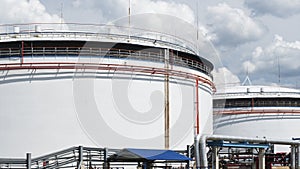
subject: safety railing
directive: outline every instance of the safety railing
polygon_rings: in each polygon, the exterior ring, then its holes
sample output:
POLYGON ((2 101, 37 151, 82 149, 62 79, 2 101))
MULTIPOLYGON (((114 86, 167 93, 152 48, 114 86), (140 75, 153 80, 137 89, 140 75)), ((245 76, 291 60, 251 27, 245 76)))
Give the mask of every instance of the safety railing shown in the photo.
POLYGON ((10 159, 0 158, 0 168, 23 169, 43 169, 66 168, 103 168, 109 155, 113 154, 112 152, 108 152, 108 150, 103 148, 98 148, 84 147, 80 146, 78 147, 73 147, 60 151, 43 156, 35 158, 31 158, 31 154, 27 153, 26 158, 22 159, 10 159))
MULTIPOLYGON (((84 47, 25 47, 23 48, 0 48, 0 62, 2 58, 3 59, 13 60, 27 58, 32 57, 30 58, 41 57, 45 58, 53 56, 58 57, 62 56, 65 57, 73 57, 82 58, 86 57, 103 58, 118 58, 136 60, 150 61, 154 62, 158 62, 165 63, 165 58, 163 54, 158 52, 142 51, 137 51, 121 49, 96 48, 84 47)), ((198 61, 186 58, 175 53, 170 55, 169 61, 171 65, 179 66, 183 67, 190 68, 200 71, 211 77, 212 77, 211 72, 212 71, 210 67, 198 61)))
POLYGON ((69 23, 27 23, 25 24, 6 24, 0 25, 0 40, 4 40, 20 38, 46 38, 51 39, 56 38, 91 39, 102 40, 104 39, 112 41, 124 41, 143 42, 154 44, 155 43, 162 45, 168 46, 172 48, 191 53, 196 54, 198 53, 197 49, 195 42, 191 42, 188 37, 179 37, 175 35, 170 34, 167 32, 160 32, 158 31, 139 28, 130 27, 113 25, 105 24, 91 24, 69 23))
POLYGON ((281 97, 291 97, 300 98, 300 92, 298 92, 278 90, 279 91, 269 92, 245 92, 227 93, 216 93, 214 96, 215 99, 219 99, 233 97, 237 97, 242 96, 243 98, 252 97, 276 97, 280 96, 281 97))
POLYGON ((246 98, 240 99, 230 99, 224 100, 226 99, 216 100, 215 98, 213 106, 215 108, 238 108, 257 107, 255 108, 264 107, 300 107, 300 98, 280 98, 277 97, 273 98, 252 98, 244 99, 246 98))
MULTIPOLYGON (((264 114, 262 115, 271 114, 276 114, 281 117, 283 118, 283 116, 289 116, 291 115, 295 117, 292 117, 298 119, 300 111, 300 109, 298 108, 289 108, 283 107, 281 108, 271 107, 269 108, 239 108, 234 108, 229 110, 225 109, 214 109, 214 115, 236 115, 240 114, 243 115, 248 114, 246 115, 255 114, 264 114)), ((289 118, 291 118, 290 116, 289 118)))

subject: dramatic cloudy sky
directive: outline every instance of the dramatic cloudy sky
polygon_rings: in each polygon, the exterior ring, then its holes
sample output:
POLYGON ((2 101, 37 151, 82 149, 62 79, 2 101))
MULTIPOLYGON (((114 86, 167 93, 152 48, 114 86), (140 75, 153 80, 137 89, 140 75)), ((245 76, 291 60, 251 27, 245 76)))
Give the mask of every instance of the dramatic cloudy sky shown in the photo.
MULTIPOLYGON (((253 84, 280 85, 295 87, 300 87, 300 32, 300 0, 222 0, 215 0, 211 1, 201 0, 131 0, 131 9, 132 15, 147 13, 155 13, 166 14, 178 17, 192 24, 196 25, 198 19, 199 27, 208 39, 210 39, 218 52, 222 62, 223 66, 216 68, 216 75, 225 75, 227 83, 234 84, 242 83, 248 72, 253 84)), ((1 0, 0 13, 0 20, 1 24, 12 23, 45 22, 62 22, 97 23, 105 23, 113 21, 128 15, 128 6, 129 0, 1 0), (61 10, 63 15, 63 19, 61 19, 61 10)))

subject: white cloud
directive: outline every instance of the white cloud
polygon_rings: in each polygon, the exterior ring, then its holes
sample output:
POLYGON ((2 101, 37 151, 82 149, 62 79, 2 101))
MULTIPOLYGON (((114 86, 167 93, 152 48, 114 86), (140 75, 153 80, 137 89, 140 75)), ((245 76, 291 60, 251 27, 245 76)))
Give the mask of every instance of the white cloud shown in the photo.
POLYGON ((217 89, 221 90, 226 86, 231 85, 239 85, 240 83, 240 79, 228 69, 226 67, 222 67, 217 69, 212 72, 214 77, 214 82, 217 88, 217 89))
POLYGON ((255 64, 249 61, 247 61, 243 62, 242 66, 243 64, 243 69, 246 70, 247 73, 251 73, 254 72, 255 68, 255 64))
MULTIPOLYGON (((196 49, 204 48, 208 49, 206 39, 201 35, 198 37, 203 41, 197 40, 196 36, 197 32, 195 24, 195 18, 193 10, 186 4, 173 1, 157 0, 131 0, 131 16, 130 21, 132 29, 130 34, 135 35, 142 33, 136 29, 138 28, 142 29, 144 34, 151 32, 156 32, 164 34, 173 35, 184 41, 185 44, 195 50, 196 49), (194 47, 196 44, 201 47, 198 48, 194 47)), ((113 5, 109 9, 113 10, 110 12, 115 13, 112 11, 123 11, 123 16, 113 20, 112 22, 114 25, 125 26, 127 27, 129 23, 128 12, 128 0, 113 0, 109 2, 113 5)), ((158 38, 172 42, 173 39, 168 38, 170 37, 162 38, 159 36, 155 35, 157 39, 158 38)), ((108 8, 104 8, 100 4, 99 8, 106 12, 108 8)), ((95 1, 99 1, 95 0, 90 0, 90 2, 95 1)), ((76 3, 77 3, 82 0, 77 0, 76 3)), ((203 29, 199 30, 203 32, 203 29)))
POLYGON ((253 16, 254 15, 261 15, 268 14, 273 15, 279 17, 286 17, 300 13, 300 1, 298 0, 271 0, 273 1, 267 0, 246 0, 245 3, 246 6, 252 9, 253 16))
MULTIPOLYGON (((133 35, 141 34, 142 33, 136 29, 138 28, 143 29, 144 33, 149 33, 145 30, 155 31, 160 33, 167 34, 175 35, 183 39, 187 39, 193 43, 196 35, 196 27, 194 26, 195 20, 194 13, 192 9, 186 4, 173 1, 159 0, 131 0, 130 11, 131 15, 130 22, 131 28, 130 33, 133 35)), ((72 18, 77 17, 76 20, 81 20, 84 22, 90 22, 92 20, 93 23, 107 23, 114 25, 123 26, 128 27, 129 23, 129 0, 110 0, 104 3, 98 0, 75 0, 67 7, 66 11, 76 10, 75 16, 74 16, 72 11, 72 18), (89 16, 93 16, 94 20, 89 16)), ((66 15, 69 19, 71 17, 68 12, 66 15)))
MULTIPOLYGON (((98 0, 75 0, 73 1, 68 1, 63 3, 63 16, 68 22, 93 23, 106 23, 109 21, 115 23, 123 19, 127 27, 128 19, 128 14, 129 0, 110 0, 104 3, 98 0)), ((61 5, 56 3, 56 8, 52 8, 52 13, 59 13, 57 14, 50 14, 46 9, 44 5, 40 2, 42 0, 2 0, 0 8, 0 19, 3 24, 12 23, 60 23, 61 19, 59 15, 61 5)), ((147 13, 163 14, 179 18, 189 23, 194 23, 194 14, 192 9, 187 5, 182 3, 170 2, 159 0, 155 1, 151 0, 131 0, 131 5, 132 25, 134 28, 134 16, 147 13)), ((182 24, 176 24, 176 19, 172 19, 168 22, 163 23, 159 22, 151 21, 151 16, 142 20, 140 18, 140 25, 151 25, 150 22, 160 26, 160 27, 166 28, 164 32, 166 33, 177 34, 185 31, 178 31, 182 24), (170 30, 175 30, 175 32, 170 32, 170 30), (176 25, 179 25, 176 29, 176 25)), ((159 31, 163 29, 155 29, 159 31)), ((48 2, 47 4, 52 4, 48 2)))
POLYGON ((215 37, 213 40, 215 43, 221 46, 235 46, 252 41, 256 41, 262 37, 266 31, 266 29, 263 25, 249 17, 243 10, 236 8, 231 7, 225 3, 221 3, 216 6, 209 7, 207 8, 208 12, 208 19, 210 22, 209 27, 210 25, 211 34, 214 34, 210 37, 215 37))
MULTIPOLYGON (((105 2, 97 0, 76 0, 72 2, 71 7, 66 7, 72 9, 76 9, 76 13, 72 12, 74 15, 81 19, 85 22, 89 22, 89 20, 96 21, 92 18, 98 18, 97 23, 103 23, 106 21, 111 21, 123 19, 123 18, 128 16, 129 0, 110 0, 105 2)), ((148 13, 153 13, 169 15, 177 17, 190 23, 194 23, 194 15, 193 11, 189 6, 185 4, 172 1, 171 2, 163 0, 131 0, 131 11, 131 15, 143 14, 148 13)), ((75 19, 70 18, 71 20, 75 19)))
POLYGON ((195 21, 193 10, 187 5, 185 4, 173 2, 168 2, 161 0, 156 1, 148 0, 132 0, 132 12, 133 14, 152 13, 164 14, 174 16, 179 18, 185 21, 193 24, 195 21))
MULTIPOLYGON (((299 60, 300 52, 300 41, 289 42, 284 40, 281 36, 275 35, 274 39, 272 43, 265 47, 257 47, 252 54, 250 60, 243 63, 244 70, 246 70, 248 65, 248 70, 259 75, 261 78, 268 79, 272 81, 276 80, 280 70, 281 77, 287 79, 297 77, 299 76, 300 64, 299 60)), ((267 81, 269 80, 264 80, 267 81)))
POLYGON ((48 23, 54 23, 52 22, 58 23, 61 21, 60 17, 57 15, 52 15, 47 12, 44 5, 38 0, 1 0, 0 13, 0 21, 2 24, 15 23, 30 23, 34 22, 35 23, 39 22, 48 23))

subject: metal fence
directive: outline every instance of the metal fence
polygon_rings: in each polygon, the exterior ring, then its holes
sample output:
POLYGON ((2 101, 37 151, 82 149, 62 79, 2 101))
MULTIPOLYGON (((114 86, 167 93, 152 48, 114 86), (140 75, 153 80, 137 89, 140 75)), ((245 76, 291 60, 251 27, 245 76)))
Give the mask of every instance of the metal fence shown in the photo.
POLYGON ((80 168, 84 166, 86 168, 103 168, 103 166, 106 162, 107 156, 112 154, 108 153, 107 149, 101 148, 96 148, 84 147, 81 146, 77 147, 73 147, 60 151, 43 156, 35 158, 31 158, 31 154, 29 153, 26 154, 26 158, 22 159, 16 159, 0 158, 0 168, 23 169, 43 169, 66 168, 80 168))
MULTIPOLYGON (((13 60, 14 61, 18 59, 44 57, 42 58, 57 57, 69 57, 75 58, 73 57, 81 58, 88 57, 99 58, 118 58, 134 60, 148 61, 155 62, 159 62, 164 63, 165 59, 164 54, 158 52, 142 51, 137 51, 121 49, 96 48, 84 47, 27 47, 21 48, 0 48, 0 62, 2 58, 3 59, 13 60)), ((175 53, 171 55, 169 61, 171 65, 179 66, 194 69, 200 71, 212 77, 211 72, 212 71, 210 67, 198 61, 186 58, 175 53)))
POLYGON ((50 39, 57 38, 90 39, 99 40, 104 39, 112 41, 125 41, 140 42, 155 43, 168 46, 172 48, 187 52, 196 54, 198 53, 198 49, 196 44, 188 39, 184 37, 179 37, 175 35, 170 34, 166 32, 161 32, 145 29, 122 26, 113 25, 105 24, 91 24, 69 23, 28 23, 24 24, 6 24, 0 25, 0 40, 4 40, 20 38, 46 38, 50 39))

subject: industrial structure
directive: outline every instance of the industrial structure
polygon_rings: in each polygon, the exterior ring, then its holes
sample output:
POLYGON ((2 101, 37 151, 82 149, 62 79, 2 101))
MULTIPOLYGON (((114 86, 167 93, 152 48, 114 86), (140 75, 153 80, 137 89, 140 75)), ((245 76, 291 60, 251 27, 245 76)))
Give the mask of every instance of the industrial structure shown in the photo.
POLYGON ((298 127, 298 123, 300 110, 300 91, 295 89, 273 86, 237 86, 225 89, 224 93, 220 91, 214 95, 214 115, 215 113, 214 133, 216 134, 253 137, 283 139, 291 139, 300 135, 296 130, 290 130, 298 127))
POLYGON ((21 169, 43 169, 66 168, 85 168, 94 169, 101 168, 105 169, 114 168, 124 168, 124 166, 136 168, 136 166, 143 168, 150 168, 153 166, 160 168, 165 167, 166 161, 168 165, 173 164, 180 165, 184 167, 189 163, 190 158, 186 157, 187 153, 186 151, 177 152, 170 150, 160 150, 138 149, 111 149, 105 148, 87 147, 80 146, 76 147, 72 147, 55 152, 52 152, 46 155, 36 157, 32 157, 31 153, 27 153, 25 158, 0 158, 0 168, 21 169))
MULTIPOLYGON (((299 127, 300 99, 300 91, 296 89, 274 86, 265 86, 244 85, 240 86, 228 87, 214 94, 213 102, 214 112, 214 134, 219 135, 223 135, 234 138, 235 137, 245 137, 264 140, 283 140, 297 144, 297 142, 292 139, 299 137, 299 132, 295 129, 299 127)), ((266 149, 266 167, 269 168, 277 166, 290 166, 291 156, 295 155, 295 151, 290 144, 273 144, 270 142, 264 141, 269 144, 266 149)), ((223 148, 223 154, 227 154, 227 164, 232 163, 243 166, 247 165, 251 167, 254 163, 254 154, 258 155, 258 150, 256 153, 249 149, 244 148, 252 148, 245 144, 241 150, 239 146, 233 146, 225 153, 223 148), (236 158, 228 159, 229 156, 234 157, 236 154, 236 158)))
POLYGON ((214 90, 211 73, 213 66, 211 62, 199 55, 195 47, 188 41, 169 34, 149 30, 130 28, 130 34, 127 34, 128 28, 112 25, 60 24, 22 24, 18 25, 1 25, 0 42, 0 89, 1 93, 0 100, 1 113, 0 124, 1 137, 0 152, 0 157, 23 157, 24 152, 30 152, 35 156, 76 145, 122 148, 126 147, 147 148, 186 149, 186 145, 193 144, 195 134, 212 134, 212 94, 214 90))
POLYGON ((0 108, 0 132, 2 140, 0 146, 0 168, 113 168, 113 164, 120 167, 119 163, 146 168, 154 167, 169 168, 168 164, 175 162, 178 167, 215 168, 235 168, 268 169, 280 167, 300 168, 300 150, 299 142, 291 138, 299 136, 296 130, 290 130, 298 127, 300 104, 300 91, 293 89, 270 86, 239 86, 215 92, 212 75, 213 65, 199 50, 204 50, 187 39, 164 32, 112 25, 61 24, 35 24, 1 25, 0 42, 0 108), (70 146, 83 145, 89 147, 72 147, 70 146), (182 150, 176 152, 169 149, 182 150), (56 150, 61 150, 54 153, 49 153, 56 150))
POLYGON ((205 169, 211 168, 216 169, 222 168, 223 169, 300 169, 300 142, 294 140, 272 139, 263 138, 241 137, 237 136, 215 135, 197 135, 195 138, 195 152, 196 168, 205 169), (289 152, 276 153, 272 152, 272 146, 284 145, 291 147, 289 152))

